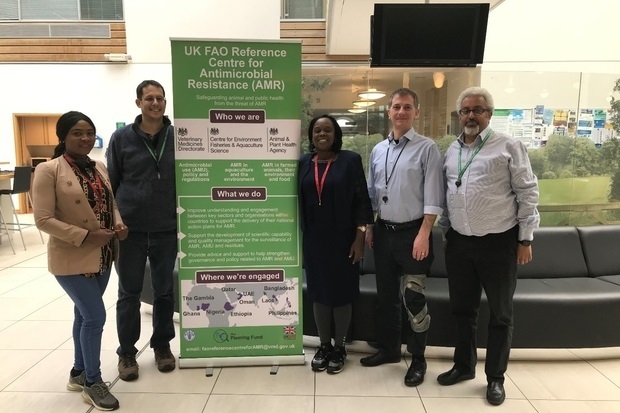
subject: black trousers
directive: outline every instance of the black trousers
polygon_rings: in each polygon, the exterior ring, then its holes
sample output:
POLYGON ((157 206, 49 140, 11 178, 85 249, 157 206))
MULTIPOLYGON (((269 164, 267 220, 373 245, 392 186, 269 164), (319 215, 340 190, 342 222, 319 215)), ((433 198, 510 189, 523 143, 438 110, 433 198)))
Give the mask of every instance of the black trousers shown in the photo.
POLYGON ((517 279, 517 261, 516 257, 518 230, 518 225, 505 232, 478 237, 474 236, 464 236, 451 229, 447 234, 446 265, 449 281, 449 290, 452 313, 456 319, 457 333, 457 341, 455 346, 454 361, 456 367, 463 372, 474 372, 476 364, 476 338, 477 320, 482 288, 485 292, 489 303, 490 314, 485 371, 488 381, 498 380, 503 382, 511 346, 513 330, 513 300, 517 279))
MULTIPOLYGON (((414 260, 412 256, 413 242, 418 233, 422 219, 417 224, 404 230, 396 231, 391 230, 379 223, 375 223, 373 231, 374 253, 378 301, 377 310, 377 341, 379 348, 389 354, 400 354, 402 318, 402 301, 401 290, 402 276, 406 274, 415 275, 427 275, 433 259, 431 243, 429 256, 421 261, 414 260)), ((427 331, 419 333, 414 332, 407 338, 407 349, 413 356, 423 356, 426 348, 427 331)))

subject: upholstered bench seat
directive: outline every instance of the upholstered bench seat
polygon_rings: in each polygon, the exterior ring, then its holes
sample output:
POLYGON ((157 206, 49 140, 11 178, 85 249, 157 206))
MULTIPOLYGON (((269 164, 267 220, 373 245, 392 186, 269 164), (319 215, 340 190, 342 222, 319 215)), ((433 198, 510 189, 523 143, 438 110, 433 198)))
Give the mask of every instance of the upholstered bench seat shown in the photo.
MULTIPOLYGON (((590 348, 620 346, 620 229, 620 225, 586 227, 545 227, 536 229, 533 246, 534 261, 524 266, 519 266, 517 287, 514 298, 514 323, 513 348, 590 348)), ((435 259, 425 288, 431 320, 428 345, 453 347, 455 337, 454 320, 450 311, 447 273, 445 267, 442 237, 440 231, 436 227, 433 231, 433 248, 435 259)), ((376 279, 372 251, 366 251, 364 261, 360 271, 360 296, 353 304, 353 318, 348 336, 349 340, 376 341, 376 279)), ((478 347, 486 347, 489 312, 486 298, 483 293, 478 324, 478 347)), ((312 303, 307 300, 304 279, 303 330, 305 335, 317 336, 317 332, 312 312, 312 303)), ((152 293, 150 287, 150 270, 147 264, 142 301, 152 304, 152 293)), ((403 313, 403 338, 407 335, 410 327, 403 313)), ((175 276, 175 296, 178 296, 175 276)))

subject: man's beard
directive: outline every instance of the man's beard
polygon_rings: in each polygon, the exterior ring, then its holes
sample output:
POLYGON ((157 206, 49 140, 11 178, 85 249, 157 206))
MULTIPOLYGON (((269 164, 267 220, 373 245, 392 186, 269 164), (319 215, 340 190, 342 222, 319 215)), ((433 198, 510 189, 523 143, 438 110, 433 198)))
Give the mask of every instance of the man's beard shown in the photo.
POLYGON ((464 129, 464 133, 469 136, 478 135, 480 131, 480 126, 478 125, 474 126, 465 126, 464 129))

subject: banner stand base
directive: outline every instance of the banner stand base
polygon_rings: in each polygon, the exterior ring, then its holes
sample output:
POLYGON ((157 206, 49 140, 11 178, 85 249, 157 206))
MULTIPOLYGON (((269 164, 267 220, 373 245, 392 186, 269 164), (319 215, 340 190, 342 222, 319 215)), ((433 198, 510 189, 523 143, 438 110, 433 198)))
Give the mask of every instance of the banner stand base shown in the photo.
POLYGON ((233 366, 237 367, 244 366, 272 366, 295 365, 305 365, 305 354, 299 355, 275 356, 230 357, 198 358, 179 358, 179 368, 203 368, 224 367, 233 366))

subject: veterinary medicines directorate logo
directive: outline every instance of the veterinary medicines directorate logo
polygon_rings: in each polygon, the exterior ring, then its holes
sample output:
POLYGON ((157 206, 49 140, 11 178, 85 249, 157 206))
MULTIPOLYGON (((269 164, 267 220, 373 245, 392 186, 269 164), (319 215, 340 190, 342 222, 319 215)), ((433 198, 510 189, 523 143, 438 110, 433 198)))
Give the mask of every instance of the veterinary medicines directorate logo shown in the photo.
POLYGON ((213 135, 219 135, 220 131, 219 132, 219 128, 210 128, 210 134, 213 135))
POLYGON ((269 134, 272 135, 278 135, 279 131, 278 128, 272 127, 270 128, 269 129, 269 134))
POLYGON ((187 330, 186 332, 185 330, 184 336, 185 340, 189 342, 193 341, 196 337, 196 335, 194 331, 192 330, 187 330))
POLYGON ((283 329, 283 338, 289 340, 294 340, 296 337, 296 326, 292 325, 288 325, 290 326, 284 326, 283 329))
POLYGON ((178 127, 178 135, 183 137, 187 135, 188 133, 188 129, 184 127, 180 127, 179 129, 178 127))

